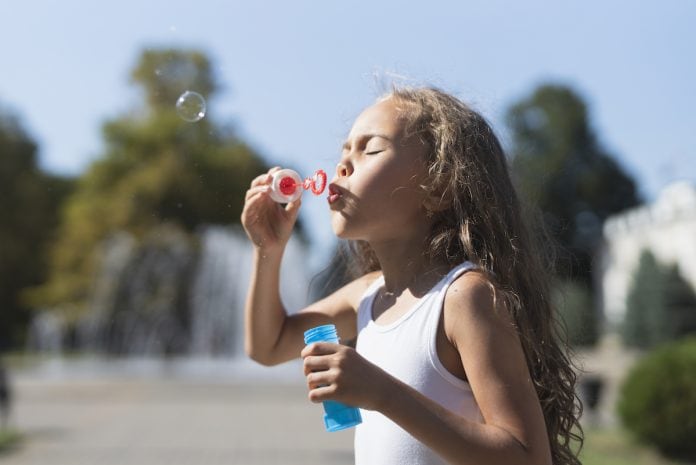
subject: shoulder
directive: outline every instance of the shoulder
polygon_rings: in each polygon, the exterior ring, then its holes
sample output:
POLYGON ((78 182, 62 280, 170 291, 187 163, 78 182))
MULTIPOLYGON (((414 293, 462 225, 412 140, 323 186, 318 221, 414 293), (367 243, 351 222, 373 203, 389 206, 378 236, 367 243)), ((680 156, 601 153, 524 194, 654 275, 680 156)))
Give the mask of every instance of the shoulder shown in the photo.
POLYGON ((377 270, 365 274, 357 279, 353 282, 361 282, 367 287, 382 276, 382 274, 383 274, 381 270, 377 270))
POLYGON ((381 269, 376 271, 370 272, 354 280, 345 286, 345 296, 353 303, 356 310, 366 291, 383 275, 381 269))
POLYGON ((471 270, 464 273, 452 282, 446 293, 443 309, 444 328, 448 338, 453 342, 458 338, 483 330, 504 329, 509 330, 513 328, 512 319, 502 296, 488 276, 484 272, 477 270, 471 270))
POLYGON ((342 302, 341 306, 351 308, 356 311, 357 311, 359 304, 369 287, 378 279, 382 276, 382 271, 373 271, 375 272, 370 272, 349 282, 321 301, 320 304, 331 302, 342 302))
POLYGON ((311 304, 292 316, 295 321, 302 321, 297 325, 303 329, 310 327, 331 322, 337 325, 340 334, 347 340, 351 339, 356 336, 356 316, 362 297, 372 283, 381 276, 381 272, 372 272, 364 275, 346 284, 326 297, 311 304))
POLYGON ((452 282, 447 291, 445 299, 445 308, 473 307, 477 308, 494 306, 496 294, 495 288, 492 282, 483 272, 476 269, 472 269, 462 274, 452 282))

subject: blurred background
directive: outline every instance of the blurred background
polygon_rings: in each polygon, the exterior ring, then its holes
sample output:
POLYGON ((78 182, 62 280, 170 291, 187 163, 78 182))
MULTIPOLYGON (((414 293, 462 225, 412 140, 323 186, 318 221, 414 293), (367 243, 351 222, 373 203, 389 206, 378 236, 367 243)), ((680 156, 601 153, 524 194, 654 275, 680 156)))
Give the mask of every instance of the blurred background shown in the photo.
MULTIPOLYGON (((696 464, 696 111, 695 3, 687 0, 662 2, 592 1, 569 5, 540 0, 521 3, 432 1, 414 6, 395 1, 315 2, 131 1, 90 3, 77 1, 29 1, 0 3, 0 274, 0 463, 17 464, 352 463, 352 432, 324 433, 320 407, 307 402, 299 363, 264 369, 244 358, 241 311, 250 268, 250 250, 238 222, 249 181, 272 166, 290 167, 307 176, 319 168, 333 174, 342 142, 358 112, 393 84, 438 86, 472 105, 490 120, 505 145, 521 196, 537 207, 560 245, 554 295, 577 362, 586 441, 581 456, 584 464, 696 464)), ((286 254, 281 277, 284 302, 292 312, 339 285, 332 260, 339 245, 332 235, 325 200, 306 196, 296 232, 286 254)))

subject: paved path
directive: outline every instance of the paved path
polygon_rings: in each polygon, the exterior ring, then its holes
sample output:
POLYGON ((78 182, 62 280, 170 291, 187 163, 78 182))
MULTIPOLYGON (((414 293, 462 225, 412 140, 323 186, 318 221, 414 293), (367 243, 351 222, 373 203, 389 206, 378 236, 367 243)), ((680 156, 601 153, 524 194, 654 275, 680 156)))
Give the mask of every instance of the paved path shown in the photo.
MULTIPOLYGON (((325 433, 322 423, 322 407, 307 401, 300 365, 287 364, 270 370, 251 363, 208 363, 195 360, 170 364, 159 362, 96 363, 57 360, 42 364, 40 369, 15 373, 13 382, 16 400, 12 423, 26 438, 22 446, 10 454, 0 455, 0 465, 217 465, 273 465, 345 465, 353 463, 352 430, 334 433, 325 433)), ((606 338, 595 349, 579 353, 579 362, 589 373, 601 376, 608 383, 595 419, 586 418, 601 426, 615 424, 614 405, 619 383, 638 355, 621 350, 617 338, 606 338)))
POLYGON ((88 379, 71 380, 18 377, 14 383, 16 401, 12 424, 25 435, 25 441, 17 450, 0 456, 0 465, 160 465, 268 464, 341 465, 353 463, 352 430, 333 433, 323 431, 321 406, 309 403, 304 386, 296 382, 282 384, 223 381, 197 381, 189 379, 128 378, 88 379))

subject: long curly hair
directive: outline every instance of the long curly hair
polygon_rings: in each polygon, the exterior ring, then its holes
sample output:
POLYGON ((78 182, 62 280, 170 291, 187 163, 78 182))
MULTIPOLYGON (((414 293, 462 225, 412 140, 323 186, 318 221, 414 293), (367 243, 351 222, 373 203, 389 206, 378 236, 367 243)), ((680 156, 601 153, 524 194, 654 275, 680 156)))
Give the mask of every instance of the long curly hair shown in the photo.
MULTIPOLYGON (((558 322, 551 300, 550 284, 555 258, 553 243, 544 230, 539 214, 521 204, 512 182, 503 148, 488 122, 477 112, 455 97, 435 88, 408 88, 393 89, 378 100, 395 99, 407 123, 407 129, 428 147, 428 176, 422 187, 433 201, 425 209, 434 222, 427 249, 431 257, 445 261, 453 266, 467 260, 477 265, 487 276, 496 298, 504 299, 505 308, 510 312, 519 335, 528 366, 544 415, 554 465, 580 465, 578 454, 585 438, 579 420, 583 407, 575 391, 577 379, 563 326, 558 322)), ((348 259, 347 276, 358 276, 381 268, 377 258, 365 241, 347 241, 342 252, 348 259)))

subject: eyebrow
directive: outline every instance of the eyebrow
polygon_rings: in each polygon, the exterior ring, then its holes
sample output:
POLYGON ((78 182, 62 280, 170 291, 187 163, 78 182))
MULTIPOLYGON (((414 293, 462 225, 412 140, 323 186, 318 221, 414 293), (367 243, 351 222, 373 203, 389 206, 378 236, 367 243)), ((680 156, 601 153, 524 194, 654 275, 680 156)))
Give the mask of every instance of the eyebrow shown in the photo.
MULTIPOLYGON (((389 142, 393 142, 391 138, 385 135, 376 133, 371 133, 367 134, 363 134, 356 139, 359 141, 368 141, 373 138, 381 138, 386 140, 389 142)), ((350 142, 351 141, 347 140, 342 144, 342 149, 348 149, 350 146, 350 142)))

